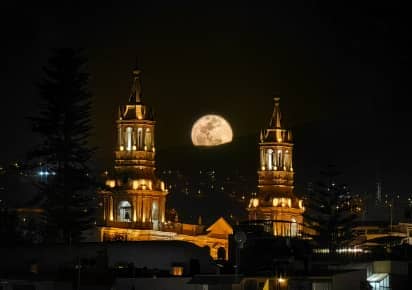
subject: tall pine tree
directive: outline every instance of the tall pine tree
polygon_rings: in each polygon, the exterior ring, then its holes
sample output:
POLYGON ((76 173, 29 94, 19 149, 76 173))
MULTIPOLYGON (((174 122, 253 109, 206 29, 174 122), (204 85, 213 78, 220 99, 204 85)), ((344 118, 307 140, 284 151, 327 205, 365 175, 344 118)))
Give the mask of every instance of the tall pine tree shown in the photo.
POLYGON ((358 215, 353 203, 357 202, 356 198, 352 196, 346 185, 341 185, 336 183, 336 179, 339 173, 329 166, 328 170, 322 173, 323 179, 316 184, 314 189, 309 194, 306 203, 306 210, 304 216, 305 226, 313 230, 313 239, 318 247, 328 248, 331 254, 336 253, 336 249, 348 245, 351 241, 353 237, 353 233, 352 229, 354 221, 358 215))
POLYGON ((90 177, 89 166, 93 151, 88 145, 88 140, 91 128, 90 122, 91 108, 91 95, 88 88, 88 81, 89 75, 84 71, 86 62, 80 51, 72 49, 56 49, 44 70, 44 77, 38 86, 41 99, 41 111, 39 116, 30 118, 33 126, 33 131, 40 135, 42 142, 30 154, 31 159, 37 163, 41 162, 49 174, 46 182, 41 182, 39 186, 38 205, 44 209, 46 218, 45 235, 46 241, 53 242, 75 243, 82 240, 82 231, 91 227, 94 221, 93 202, 94 184, 90 177))

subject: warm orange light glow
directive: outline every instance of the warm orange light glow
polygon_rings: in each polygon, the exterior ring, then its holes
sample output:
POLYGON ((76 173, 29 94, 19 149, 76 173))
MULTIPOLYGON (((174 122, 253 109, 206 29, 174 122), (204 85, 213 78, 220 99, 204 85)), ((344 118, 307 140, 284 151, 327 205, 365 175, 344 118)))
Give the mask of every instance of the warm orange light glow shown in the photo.
MULTIPOLYGON (((225 220, 217 222, 205 232, 204 225, 198 224, 191 225, 179 223, 177 213, 174 222, 165 222, 166 197, 168 190, 165 184, 156 177, 155 170, 155 121, 148 108, 140 100, 141 91, 139 77, 140 71, 135 70, 131 101, 128 105, 119 107, 119 118, 117 122, 117 146, 115 150, 115 170, 117 174, 128 178, 104 179, 108 186, 101 190, 100 196, 102 200, 99 204, 102 208, 104 224, 98 226, 101 241, 120 240, 135 241, 158 240, 175 240, 188 242, 200 247, 209 247, 211 256, 216 260, 218 248, 224 248, 228 259, 228 237, 234 231, 225 220), (134 172, 130 172, 130 168, 134 168, 134 172)), ((225 135, 222 124, 216 124, 211 122, 204 132, 208 141, 223 141, 217 139, 225 135)), ((173 264, 168 267, 171 275, 180 276, 186 274, 184 266, 173 264)))
POLYGON ((280 277, 279 279, 278 277, 278 282, 281 284, 285 283, 288 281, 284 278, 280 277))
POLYGON ((151 190, 152 190, 152 181, 150 180, 143 179, 139 179, 137 180, 133 180, 132 184, 132 188, 135 190, 139 189, 140 188, 144 190, 148 189, 151 190))
POLYGON ((111 188, 114 188, 116 184, 115 181, 116 180, 106 180, 106 184, 105 182, 106 186, 107 186, 111 188))
POLYGON ((258 207, 259 203, 259 199, 255 198, 252 200, 252 203, 253 207, 258 207))
POLYGON ((171 270, 171 275, 174 276, 182 276, 183 274, 183 267, 181 266, 173 266, 171 270))
POLYGON ((164 191, 165 191, 165 184, 162 180, 161 185, 161 190, 164 191))

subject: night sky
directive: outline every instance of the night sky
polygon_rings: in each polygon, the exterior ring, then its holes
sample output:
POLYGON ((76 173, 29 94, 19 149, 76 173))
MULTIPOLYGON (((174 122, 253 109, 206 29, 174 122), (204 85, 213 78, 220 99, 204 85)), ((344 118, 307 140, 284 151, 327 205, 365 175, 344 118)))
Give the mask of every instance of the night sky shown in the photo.
MULTIPOLYGON (((131 72, 137 56, 143 72, 144 101, 154 107, 157 123, 157 147, 160 151, 175 147, 190 146, 190 129, 194 121, 204 113, 217 113, 227 118, 234 130, 235 137, 252 136, 267 126, 273 107, 273 95, 280 95, 284 121, 295 132, 297 177, 303 183, 328 163, 335 163, 346 176, 346 181, 357 185, 360 190, 373 190, 376 179, 382 180, 384 192, 410 193, 411 162, 410 81, 411 54, 409 9, 391 2, 364 4, 358 1, 324 5, 316 1, 294 6, 286 1, 157 1, 78 1, 54 1, 50 3, 32 1, 2 4, 0 22, 2 43, 0 120, 2 131, 0 146, 0 163, 21 160, 35 140, 26 117, 37 113, 36 83, 42 76, 41 67, 46 64, 52 48, 61 47, 83 48, 89 60, 93 98, 93 136, 91 143, 100 147, 95 157, 99 168, 110 167, 115 137, 114 122, 119 104, 127 101, 131 82, 131 72)), ((251 154, 258 154, 254 147, 251 154)))

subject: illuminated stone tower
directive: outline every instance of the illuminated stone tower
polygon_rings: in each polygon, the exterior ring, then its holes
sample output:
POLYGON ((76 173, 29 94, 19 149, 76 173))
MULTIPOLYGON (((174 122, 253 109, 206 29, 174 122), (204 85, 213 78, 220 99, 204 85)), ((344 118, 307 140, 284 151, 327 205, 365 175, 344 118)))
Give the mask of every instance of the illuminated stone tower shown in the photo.
POLYGON ((119 112, 117 122, 117 142, 115 150, 115 161, 114 174, 109 176, 108 171, 105 186, 99 192, 99 223, 97 227, 97 236, 91 237, 90 240, 109 241, 139 241, 172 240, 189 242, 203 248, 207 246, 210 250, 210 254, 213 258, 218 259, 218 252, 223 249, 228 258, 228 237, 233 233, 233 229, 222 217, 209 227, 201 224, 188 224, 177 221, 165 220, 165 212, 167 191, 164 183, 155 176, 155 122, 151 109, 142 102, 141 73, 140 69, 134 69, 133 74, 133 83, 128 103, 119 107, 119 112))
POLYGON ((279 103, 280 98, 274 97, 275 102, 273 114, 270 121, 270 127, 262 131, 260 135, 259 151, 260 157, 260 168, 258 171, 258 191, 256 196, 251 199, 248 207, 249 217, 249 221, 258 220, 263 221, 266 226, 266 230, 273 231, 273 234, 279 236, 296 236, 301 235, 303 219, 302 215, 304 211, 303 202, 294 195, 293 147, 291 131, 283 128, 281 122, 281 115, 279 103))
POLYGON ((112 227, 123 227, 141 229, 158 229, 165 218, 165 207, 167 191, 163 182, 158 179, 155 174, 155 141, 154 137, 155 123, 151 109, 142 102, 141 71, 136 68, 133 72, 133 83, 128 103, 119 107, 119 113, 117 121, 117 145, 115 151, 115 174, 106 180, 106 189, 101 192, 103 196, 104 225, 112 227))

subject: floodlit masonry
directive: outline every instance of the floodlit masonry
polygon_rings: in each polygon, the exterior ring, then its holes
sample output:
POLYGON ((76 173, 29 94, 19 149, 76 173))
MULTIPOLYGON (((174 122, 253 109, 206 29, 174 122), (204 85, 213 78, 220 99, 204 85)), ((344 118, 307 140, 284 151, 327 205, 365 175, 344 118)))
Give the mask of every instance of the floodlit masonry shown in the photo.
MULTIPOLYGON (((210 253, 213 258, 217 258, 218 249, 223 249, 227 259, 228 251, 228 236, 234 232, 231 227, 222 217, 207 229, 204 225, 185 224, 177 221, 170 221, 165 218, 167 189, 164 183, 155 175, 155 121, 150 107, 143 103, 140 77, 142 72, 137 68, 133 72, 133 84, 128 104, 119 107, 119 114, 117 122, 117 144, 115 152, 115 161, 114 174, 106 179, 106 187, 100 191, 102 218, 99 228, 99 241, 125 240, 130 241, 153 240, 180 240, 189 242, 202 247, 206 246, 210 248, 210 253)), ((260 157, 260 167, 258 173, 258 193, 252 197, 247 208, 250 221, 264 221, 265 230, 271 232, 276 236, 287 236, 298 237, 303 235, 303 213, 305 209, 302 200, 296 197, 294 193, 293 148, 291 131, 282 128, 279 98, 275 98, 275 105, 269 128, 261 132, 259 147, 260 157)))
POLYGON ((101 219, 99 228, 99 241, 110 241, 177 240, 189 242, 201 247, 209 247, 211 256, 216 259, 219 251, 225 253, 225 259, 228 254, 228 235, 233 233, 231 226, 222 218, 218 219, 214 224, 207 228, 201 224, 186 224, 175 221, 167 221, 165 215, 167 190, 164 183, 155 175, 155 122, 151 108, 142 102, 141 71, 136 68, 133 72, 133 84, 128 104, 119 107, 119 113, 117 121, 117 143, 115 151, 115 161, 114 174, 107 177, 104 189, 99 192, 101 203, 101 219))
POLYGON ((267 221, 267 231, 272 231, 274 236, 290 236, 295 237, 303 235, 303 213, 305 209, 303 205, 303 201, 295 196, 294 191, 293 149, 292 136, 291 131, 282 127, 280 107, 279 103, 280 99, 275 96, 274 101, 275 101, 274 110, 270 122, 270 127, 262 131, 260 135, 259 151, 260 157, 260 167, 258 171, 258 191, 256 196, 251 198, 248 208, 249 216, 249 221, 267 221))

